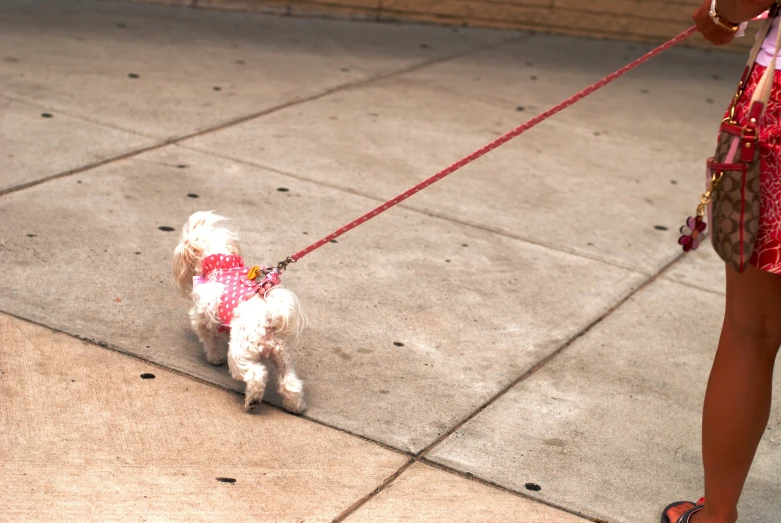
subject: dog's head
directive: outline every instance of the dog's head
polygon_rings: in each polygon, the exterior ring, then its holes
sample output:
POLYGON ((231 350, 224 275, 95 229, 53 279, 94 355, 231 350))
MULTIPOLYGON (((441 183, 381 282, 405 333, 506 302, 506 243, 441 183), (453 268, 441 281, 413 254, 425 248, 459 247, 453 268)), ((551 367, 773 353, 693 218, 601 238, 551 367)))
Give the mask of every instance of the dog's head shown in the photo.
POLYGON ((206 253, 229 253, 239 255, 240 251, 237 236, 226 228, 216 226, 217 223, 227 219, 210 211, 201 211, 193 214, 184 225, 180 241, 175 250, 173 261, 173 275, 175 285, 183 295, 189 296, 192 290, 193 278, 201 269, 201 261, 206 253))

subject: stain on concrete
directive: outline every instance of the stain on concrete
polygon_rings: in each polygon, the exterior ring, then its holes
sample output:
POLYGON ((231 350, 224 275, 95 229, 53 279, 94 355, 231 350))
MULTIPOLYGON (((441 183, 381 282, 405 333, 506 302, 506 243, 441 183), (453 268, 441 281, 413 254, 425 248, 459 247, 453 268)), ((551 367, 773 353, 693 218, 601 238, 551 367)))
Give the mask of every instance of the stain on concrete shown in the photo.
POLYGON ((236 483, 236 479, 235 478, 223 477, 217 477, 216 480, 220 482, 233 484, 236 483))
POLYGON ((352 359, 352 355, 350 354, 346 351, 338 347, 336 347, 332 349, 335 354, 339 356, 342 360, 348 361, 352 359))
POLYGON ((561 439, 557 438, 553 438, 549 439, 546 439, 542 442, 546 445, 556 447, 563 448, 567 446, 567 442, 561 439))

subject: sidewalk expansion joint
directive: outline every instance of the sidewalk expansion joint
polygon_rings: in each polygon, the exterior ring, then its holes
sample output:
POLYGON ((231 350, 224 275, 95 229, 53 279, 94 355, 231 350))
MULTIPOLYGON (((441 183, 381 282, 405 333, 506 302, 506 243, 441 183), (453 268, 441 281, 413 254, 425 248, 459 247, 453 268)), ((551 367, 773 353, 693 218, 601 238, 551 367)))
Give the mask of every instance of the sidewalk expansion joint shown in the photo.
POLYGON ((665 281, 699 291, 711 294, 724 298, 726 294, 725 291, 718 291, 711 289, 692 283, 678 280, 667 277, 665 281))
MULTIPOLYGON (((0 313, 24 322, 44 328, 50 331, 64 335, 137 360, 161 370, 168 372, 220 391, 225 392, 240 398, 245 398, 243 393, 231 388, 194 375, 187 371, 178 369, 144 356, 132 352, 107 342, 87 336, 72 333, 14 313, 0 309, 0 313)), ((414 454, 375 440, 365 436, 340 427, 334 426, 320 420, 299 414, 294 414, 276 405, 264 401, 263 404, 270 408, 277 410, 291 416, 298 417, 308 422, 351 436, 399 455, 403 455, 411 459, 415 458, 414 454)))
MULTIPOLYGON (((497 401, 513 388, 532 375, 579 339, 584 336, 639 292, 654 282, 685 256, 681 253, 668 263, 654 275, 647 279, 602 315, 580 331, 564 344, 543 360, 514 380, 497 394, 421 451, 416 454, 398 449, 345 429, 333 426, 319 420, 303 416, 298 416, 307 421, 360 439, 395 453, 407 456, 409 460, 394 473, 368 494, 358 500, 332 520, 336 523, 342 522, 387 488, 409 468, 415 463, 419 462, 479 483, 568 513, 598 523, 602 522, 597 518, 592 518, 553 503, 531 497, 524 493, 513 490, 475 476, 429 460, 427 456, 431 451, 466 424, 497 401)), ((4 314, 47 329, 133 358, 153 366, 213 388, 240 397, 244 395, 232 389, 133 353, 103 341, 67 332, 9 312, 0 310, 4 314)), ((274 405, 266 403, 267 406, 293 415, 274 405)))
POLYGON ((422 62, 387 73, 360 80, 344 83, 312 95, 296 99, 261 111, 238 117, 205 129, 180 136, 166 139, 156 144, 136 149, 79 167, 0 190, 0 196, 32 187, 54 180, 85 172, 106 165, 194 138, 203 136, 254 120, 283 110, 317 100, 338 92, 347 91, 365 86, 391 78, 450 61, 492 50, 519 42, 531 38, 531 33, 500 40, 502 41, 477 47, 468 51, 454 54, 422 62))
POLYGON ((343 521, 353 514, 373 498, 382 492, 390 485, 410 467, 418 461, 413 456, 392 475, 387 478, 377 487, 371 492, 358 500, 342 512, 335 518, 332 521, 332 523, 339 523, 343 521))
POLYGON ((416 460, 426 465, 463 478, 492 488, 523 499, 544 505, 549 507, 584 519, 596 523, 606 523, 597 518, 592 517, 567 508, 548 501, 533 497, 523 492, 517 491, 487 480, 483 479, 472 474, 459 471, 455 469, 429 460, 425 458, 421 458, 416 460))
POLYGON ((41 101, 2 92, 0 98, 4 98, 13 102, 26 105, 40 109, 52 111, 64 116, 100 127, 114 130, 152 140, 156 137, 138 131, 133 129, 120 126, 110 123, 101 121, 85 116, 74 113, 67 109, 63 109, 54 105, 51 105, 41 101))
POLYGON ((421 451, 414 455, 411 461, 402 466, 395 474, 388 478, 370 493, 357 501, 334 519, 333 523, 342 522, 373 498, 387 488, 413 464, 419 462, 454 474, 529 500, 540 503, 596 523, 603 523, 600 519, 587 516, 549 502, 531 497, 523 493, 503 487, 497 484, 437 463, 430 460, 426 457, 430 452, 462 427, 500 399, 512 389, 531 376, 602 322, 638 293, 660 278, 668 270, 684 257, 684 253, 680 253, 653 275, 649 277, 635 289, 629 292, 607 311, 577 333, 569 340, 529 370, 522 374, 489 400, 421 451))
POLYGON ((413 465, 419 463, 465 479, 503 492, 522 499, 547 506, 556 510, 567 513, 594 523, 608 523, 601 520, 572 510, 554 503, 532 497, 522 492, 516 491, 478 477, 420 457, 411 457, 409 461, 404 464, 393 474, 387 478, 372 491, 355 502, 333 519, 331 523, 341 523, 347 519, 375 497, 385 490, 413 465))
POLYGON ((589 333, 617 310, 641 291, 656 281, 670 268, 683 258, 685 253, 681 252, 653 275, 649 277, 634 289, 629 291, 624 297, 618 300, 615 304, 554 351, 511 382, 498 393, 445 433, 415 456, 419 459, 425 458, 432 450, 489 407, 495 403, 511 390, 534 374, 581 338, 589 333))

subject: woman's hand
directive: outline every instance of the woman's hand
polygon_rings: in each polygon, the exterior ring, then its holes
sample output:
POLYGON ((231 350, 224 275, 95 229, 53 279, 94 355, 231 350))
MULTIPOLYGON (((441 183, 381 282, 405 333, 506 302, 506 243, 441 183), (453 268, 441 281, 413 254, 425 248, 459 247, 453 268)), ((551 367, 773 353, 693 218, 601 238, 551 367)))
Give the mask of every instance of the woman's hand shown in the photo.
MULTIPOLYGON (((728 21, 735 24, 750 20, 764 12, 771 7, 776 0, 717 0, 719 13, 728 21)), ((705 0, 701 6, 695 11, 693 19, 699 32, 710 42, 716 45, 724 45, 730 43, 734 38, 734 33, 714 23, 710 16, 711 0, 705 0)))
POLYGON ((729 43, 734 39, 735 33, 721 27, 713 22, 710 16, 710 12, 711 0, 705 0, 701 6, 694 12, 693 19, 698 31, 702 34, 704 38, 715 45, 725 45, 729 43))

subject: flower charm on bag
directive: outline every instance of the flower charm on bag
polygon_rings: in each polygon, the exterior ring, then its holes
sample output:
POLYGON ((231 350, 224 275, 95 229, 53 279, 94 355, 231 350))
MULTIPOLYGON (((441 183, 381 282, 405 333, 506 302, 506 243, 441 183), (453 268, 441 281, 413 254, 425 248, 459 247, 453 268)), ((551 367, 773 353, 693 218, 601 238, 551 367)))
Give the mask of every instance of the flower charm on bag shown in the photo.
POLYGON ((707 224, 703 221, 703 217, 699 215, 693 217, 689 217, 685 225, 681 227, 680 231, 682 235, 677 242, 683 247, 684 252, 697 249, 700 243, 700 236, 704 233, 707 228, 707 224))

